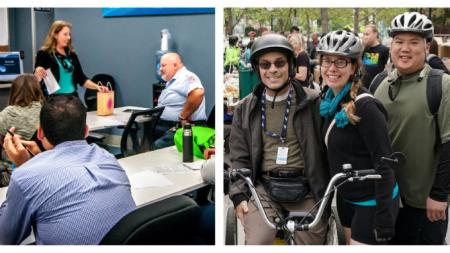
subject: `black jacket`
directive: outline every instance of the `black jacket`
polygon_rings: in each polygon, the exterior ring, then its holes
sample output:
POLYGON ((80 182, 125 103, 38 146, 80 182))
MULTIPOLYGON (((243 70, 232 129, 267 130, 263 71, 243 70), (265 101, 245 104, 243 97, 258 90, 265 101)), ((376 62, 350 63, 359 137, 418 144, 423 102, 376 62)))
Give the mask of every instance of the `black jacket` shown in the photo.
MULTIPOLYGON (((323 196, 329 179, 329 171, 323 141, 321 138, 321 129, 322 121, 319 111, 320 98, 318 92, 298 85, 293 85, 296 95, 296 107, 293 121, 296 131, 296 135, 303 153, 305 165, 305 175, 311 187, 314 198, 317 202, 323 196)), ((252 180, 255 182, 260 175, 263 148, 262 139, 260 100, 264 87, 260 85, 250 94, 239 103, 234 112, 233 121, 230 137, 230 156, 233 168, 237 169, 242 168, 248 168, 252 170, 252 180)), ((230 186, 229 195, 236 207, 243 200, 248 200, 248 192, 242 192, 242 181, 239 180, 230 186)))
MULTIPOLYGON (((60 75, 59 70, 59 66, 55 57, 53 53, 42 50, 40 50, 37 54, 35 62, 35 68, 40 66, 46 69, 50 68, 57 81, 59 82, 60 75)), ((75 84, 82 86, 89 79, 84 73, 82 69, 81 65, 77 56, 74 52, 71 52, 66 55, 71 58, 73 66, 74 66, 73 77, 75 87, 75 91, 77 88, 75 84)), ((47 95, 46 88, 42 91, 47 95)), ((45 84, 43 87, 45 88, 45 84)), ((54 53, 57 54, 59 53, 54 53)))

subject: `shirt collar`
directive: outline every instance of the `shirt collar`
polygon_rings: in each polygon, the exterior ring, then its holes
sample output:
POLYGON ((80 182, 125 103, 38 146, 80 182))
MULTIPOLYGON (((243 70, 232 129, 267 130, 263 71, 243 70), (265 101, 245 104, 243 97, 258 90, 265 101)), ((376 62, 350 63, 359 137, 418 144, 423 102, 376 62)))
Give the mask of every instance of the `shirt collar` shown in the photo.
POLYGON ((179 69, 176 73, 168 83, 169 84, 173 83, 176 79, 180 77, 183 73, 184 72, 186 71, 186 67, 184 65, 183 67, 179 69))
POLYGON ((82 139, 84 140, 79 140, 69 141, 63 142, 55 146, 54 148, 62 148, 76 146, 87 145, 87 144, 86 140, 82 139))

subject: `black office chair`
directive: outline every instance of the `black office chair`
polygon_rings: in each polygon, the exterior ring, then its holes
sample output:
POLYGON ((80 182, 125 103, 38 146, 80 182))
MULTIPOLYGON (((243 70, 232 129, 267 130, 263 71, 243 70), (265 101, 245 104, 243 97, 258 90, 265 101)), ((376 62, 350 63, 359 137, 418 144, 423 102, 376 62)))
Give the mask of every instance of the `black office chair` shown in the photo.
POLYGON ((145 110, 133 111, 125 127, 122 135, 120 147, 121 153, 118 157, 124 157, 140 153, 151 150, 155 139, 153 138, 156 126, 164 109, 164 106, 154 108, 145 110), (136 119, 140 116, 142 116, 143 123, 139 123, 136 119), (144 131, 138 131, 142 129, 144 131))
POLYGON ((100 243, 103 245, 196 245, 210 243, 204 241, 198 228, 200 219, 201 211, 199 206, 190 198, 183 195, 178 195, 137 209, 122 218, 105 236, 100 243))
POLYGON ((215 105, 214 105, 207 119, 207 126, 211 128, 215 129, 215 105))

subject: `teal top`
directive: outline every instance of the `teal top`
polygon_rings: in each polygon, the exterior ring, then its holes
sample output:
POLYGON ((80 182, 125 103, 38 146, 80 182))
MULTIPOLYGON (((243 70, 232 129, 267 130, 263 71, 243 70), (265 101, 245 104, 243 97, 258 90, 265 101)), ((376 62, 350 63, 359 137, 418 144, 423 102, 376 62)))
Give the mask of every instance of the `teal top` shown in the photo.
MULTIPOLYGON (((376 206, 377 204, 375 199, 371 199, 371 200, 357 202, 349 201, 347 201, 355 205, 362 206, 376 206)), ((399 190, 398 183, 396 183, 394 187, 392 195, 392 199, 395 199, 398 195, 399 194, 399 190)))
MULTIPOLYGON (((69 71, 64 68, 59 58, 55 57, 58 64, 60 76, 59 81, 59 83, 60 89, 54 93, 57 94, 69 94, 75 92, 75 86, 73 80, 73 69, 72 67, 72 71, 69 71)), ((72 64, 69 59, 64 59, 65 64, 67 64, 67 65, 70 70, 72 64)))

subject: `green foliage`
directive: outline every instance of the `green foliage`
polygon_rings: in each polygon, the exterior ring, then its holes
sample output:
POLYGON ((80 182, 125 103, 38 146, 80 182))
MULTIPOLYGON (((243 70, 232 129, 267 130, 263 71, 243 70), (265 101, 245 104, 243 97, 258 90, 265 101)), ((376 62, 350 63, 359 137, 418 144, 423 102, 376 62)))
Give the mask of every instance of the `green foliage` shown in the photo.
MULTIPOLYGON (((321 31, 323 22, 319 8, 247 8, 243 9, 239 8, 231 8, 230 12, 225 11, 225 25, 228 26, 230 22, 235 22, 244 18, 251 21, 261 27, 273 28, 271 30, 276 33, 289 31, 292 25, 297 25, 305 36, 309 36, 312 32, 321 31), (234 17, 232 19, 228 18, 230 14, 234 17)), ((428 16, 428 8, 419 9, 405 8, 359 8, 359 13, 357 26, 359 32, 363 32, 364 26, 370 23, 378 24, 383 23, 388 26, 393 18, 397 15, 406 11, 421 11, 428 16)), ((330 31, 349 27, 353 28, 355 25, 355 9, 351 8, 328 8, 328 30, 330 31)), ((450 23, 450 9, 436 8, 432 10, 432 19, 435 24, 444 27, 448 27, 450 23)))

